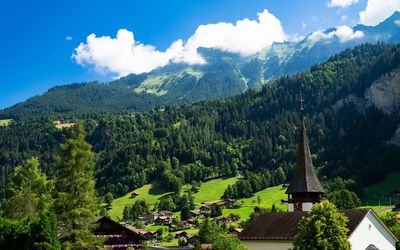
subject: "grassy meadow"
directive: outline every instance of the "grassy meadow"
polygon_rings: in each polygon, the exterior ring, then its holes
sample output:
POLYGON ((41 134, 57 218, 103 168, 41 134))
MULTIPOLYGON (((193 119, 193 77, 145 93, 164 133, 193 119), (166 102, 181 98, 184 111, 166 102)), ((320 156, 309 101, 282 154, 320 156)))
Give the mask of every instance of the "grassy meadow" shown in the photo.
POLYGON ((365 188, 363 192, 362 203, 363 206, 374 207, 380 208, 381 207, 389 206, 391 201, 392 205, 400 200, 400 197, 395 195, 396 190, 400 191, 400 173, 393 173, 386 176, 385 180, 381 182, 371 186, 365 188))
POLYGON ((14 120, 11 119, 0 119, 0 126, 7 126, 14 120))

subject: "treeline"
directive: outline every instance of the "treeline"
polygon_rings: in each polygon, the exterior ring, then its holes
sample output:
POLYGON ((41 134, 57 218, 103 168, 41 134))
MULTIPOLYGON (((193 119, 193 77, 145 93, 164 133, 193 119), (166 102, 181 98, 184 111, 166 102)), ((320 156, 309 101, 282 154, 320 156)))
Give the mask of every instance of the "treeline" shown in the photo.
POLYGON ((263 170, 258 173, 254 173, 246 171, 243 179, 238 180, 235 184, 228 186, 224 193, 223 198, 240 198, 251 197, 255 193, 269 187, 284 183, 286 179, 286 175, 280 166, 277 170, 273 171, 267 169, 263 170))
MULTIPOLYGON (((202 181, 212 178, 235 175, 239 172, 257 173, 257 183, 252 183, 246 178, 242 184, 254 192, 268 185, 267 171, 271 176, 270 186, 286 180, 275 176, 280 166, 287 180, 291 179, 296 162, 298 135, 300 120, 298 111, 300 92, 304 93, 306 126, 314 163, 322 180, 328 180, 340 176, 355 183, 349 190, 360 193, 362 187, 382 180, 388 172, 399 171, 400 148, 386 143, 394 133, 400 121, 398 113, 388 115, 372 107, 361 113, 351 104, 337 105, 338 101, 351 94, 361 96, 375 79, 400 65, 400 46, 378 45, 361 45, 351 50, 347 50, 305 73, 283 78, 263 87, 261 91, 249 91, 231 98, 199 103, 188 107, 169 106, 131 115, 95 116, 85 119, 87 140, 92 146, 96 156, 96 187, 101 196, 110 193, 120 195, 149 182, 158 181, 169 191, 178 191, 183 184, 202 181)), ((29 122, 17 122, 8 127, 0 127, 1 149, 0 153, 1 165, 6 167, 5 172, 10 174, 11 168, 30 155, 39 155, 43 167, 52 165, 52 152, 64 131, 56 130, 50 120, 40 119, 29 122), (22 137, 19 131, 25 132, 22 137), (26 152, 23 157, 20 152, 26 152)), ((233 196, 245 195, 233 192, 233 196)))

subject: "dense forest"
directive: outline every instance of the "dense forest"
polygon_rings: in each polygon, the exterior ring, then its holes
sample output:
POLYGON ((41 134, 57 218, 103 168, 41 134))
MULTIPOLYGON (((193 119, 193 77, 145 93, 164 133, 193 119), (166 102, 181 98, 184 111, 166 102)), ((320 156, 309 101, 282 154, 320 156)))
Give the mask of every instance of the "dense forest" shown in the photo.
MULTIPOLYGON (((231 98, 198 103, 188 107, 169 106, 152 110, 148 112, 125 115, 109 115, 103 114, 80 117, 84 121, 87 134, 86 140, 92 145, 96 161, 95 173, 97 189, 101 196, 110 193, 120 195, 151 181, 160 181, 166 189, 176 191, 183 184, 223 176, 231 176, 242 170, 251 180, 251 173, 259 173, 270 180, 268 186, 290 180, 296 160, 297 131, 300 121, 298 100, 302 91, 305 101, 305 117, 315 165, 323 182, 327 183, 335 177, 339 176, 352 185, 345 187, 360 194, 362 187, 382 180, 387 173, 400 170, 400 148, 385 143, 394 133, 400 121, 398 111, 388 115, 373 107, 368 108, 364 113, 358 112, 354 104, 337 105, 338 101, 351 94, 361 96, 374 80, 400 65, 400 46, 379 44, 374 45, 362 45, 333 57, 325 63, 315 66, 308 72, 288 77, 283 77, 271 84, 264 86, 260 91, 252 90, 231 98)), ((49 176, 53 175, 54 155, 67 130, 57 130, 50 118, 19 119, 8 126, 0 127, 0 164, 2 171, 1 183, 3 188, 14 167, 33 156, 39 157, 44 172, 49 176)), ((260 184, 251 183, 249 191, 265 186, 266 182, 260 179, 260 184)))

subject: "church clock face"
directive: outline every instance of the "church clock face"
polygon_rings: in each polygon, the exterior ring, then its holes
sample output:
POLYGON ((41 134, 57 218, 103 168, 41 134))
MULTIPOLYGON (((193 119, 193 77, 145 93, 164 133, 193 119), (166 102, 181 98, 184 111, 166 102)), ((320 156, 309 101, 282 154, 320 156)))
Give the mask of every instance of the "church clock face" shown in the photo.
POLYGON ((302 211, 302 203, 300 202, 294 202, 294 211, 302 211))

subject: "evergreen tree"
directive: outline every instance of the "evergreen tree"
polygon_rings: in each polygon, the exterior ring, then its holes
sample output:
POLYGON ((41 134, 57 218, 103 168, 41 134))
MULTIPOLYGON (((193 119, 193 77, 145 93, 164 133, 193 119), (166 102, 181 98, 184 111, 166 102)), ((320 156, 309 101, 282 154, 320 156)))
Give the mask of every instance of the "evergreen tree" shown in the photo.
POLYGON ((65 233, 69 235, 70 241, 66 242, 63 248, 69 248, 76 249, 87 248, 96 243, 91 233, 91 223, 95 221, 97 213, 99 209, 99 200, 95 191, 94 168, 94 156, 91 150, 91 146, 85 140, 85 131, 82 123, 78 122, 69 132, 60 148, 59 152, 56 158, 57 163, 54 169, 55 175, 55 186, 54 199, 55 211, 57 215, 65 233))
POLYGON ((112 202, 113 202, 114 198, 112 194, 113 193, 108 192, 104 198, 105 203, 109 206, 111 206, 112 202))
POLYGON ((52 182, 47 181, 46 177, 39 169, 39 162, 37 158, 32 158, 24 163, 23 166, 17 167, 14 172, 10 182, 7 188, 7 199, 4 204, 4 216, 5 216, 11 219, 21 219, 27 217, 37 217, 42 213, 47 211, 51 208, 52 204, 51 192, 52 188, 52 182))
POLYGON ((188 206, 184 206, 181 211, 180 218, 182 222, 182 220, 186 220, 190 219, 190 210, 188 206))
POLYGON ((346 225, 348 218, 341 214, 331 202, 327 201, 322 201, 321 203, 313 206, 312 210, 307 217, 302 218, 299 223, 299 231, 294 240, 293 245, 295 250, 316 249, 335 250, 339 249, 344 250, 350 250, 350 244, 347 237, 348 230, 346 225))

